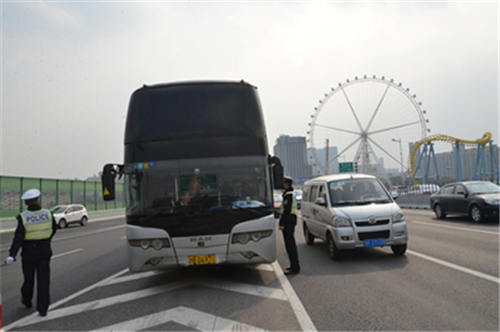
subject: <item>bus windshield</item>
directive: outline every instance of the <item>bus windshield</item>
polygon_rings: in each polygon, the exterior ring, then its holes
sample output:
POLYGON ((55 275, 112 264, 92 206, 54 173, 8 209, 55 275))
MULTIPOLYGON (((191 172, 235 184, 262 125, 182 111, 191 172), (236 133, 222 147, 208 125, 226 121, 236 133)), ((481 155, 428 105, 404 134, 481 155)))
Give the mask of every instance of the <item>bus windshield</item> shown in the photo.
POLYGON ((126 166, 127 212, 129 223, 134 221, 134 217, 138 217, 137 224, 167 228, 174 233, 171 229, 173 225, 180 222, 194 224, 200 222, 210 227, 210 219, 227 220, 226 216, 235 222, 267 215, 271 213, 269 209, 272 205, 272 200, 268 167, 265 157, 226 157, 218 158, 196 159, 139 163, 133 163, 126 166))

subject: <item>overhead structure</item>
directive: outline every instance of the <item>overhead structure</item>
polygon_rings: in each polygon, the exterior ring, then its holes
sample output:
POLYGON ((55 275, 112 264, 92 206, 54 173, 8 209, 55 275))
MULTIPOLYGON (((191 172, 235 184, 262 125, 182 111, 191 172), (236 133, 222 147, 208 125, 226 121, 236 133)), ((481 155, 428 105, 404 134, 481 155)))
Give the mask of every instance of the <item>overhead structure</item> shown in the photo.
POLYGON ((440 134, 430 136, 418 141, 414 144, 410 153, 410 173, 414 184, 418 184, 417 174, 424 161, 422 183, 427 183, 428 179, 430 164, 431 160, 433 161, 436 177, 436 181, 441 185, 441 181, 434 150, 434 141, 452 143, 455 152, 456 172, 456 181, 462 181, 462 177, 461 145, 477 146, 477 149, 472 180, 489 180, 498 183, 498 162, 496 154, 494 150, 492 135, 490 132, 486 132, 480 139, 474 140, 470 140, 458 138, 452 136, 440 134), (489 162, 490 160, 489 171, 486 164, 486 145, 489 145, 490 155, 489 162), (419 154, 417 162, 416 160, 417 152, 422 145, 424 150, 419 154))
POLYGON ((339 83, 326 92, 314 108, 309 125, 308 136, 308 144, 310 163, 319 171, 316 175, 325 174, 329 168, 330 163, 337 161, 341 158, 345 161, 357 162, 360 172, 374 174, 382 161, 381 156, 388 157, 405 172, 409 169, 398 156, 401 152, 401 140, 408 142, 424 139, 430 130, 426 127, 429 121, 426 117, 426 111, 421 108, 422 103, 416 100, 416 95, 411 93, 409 89, 393 79, 389 79, 384 76, 379 77, 365 75, 339 83), (325 147, 325 139, 329 139, 331 145, 338 147, 338 153, 334 155, 330 154, 330 160, 323 160, 325 154, 317 151, 325 147), (391 143, 397 138, 400 143, 400 151, 394 150, 399 147, 391 143))

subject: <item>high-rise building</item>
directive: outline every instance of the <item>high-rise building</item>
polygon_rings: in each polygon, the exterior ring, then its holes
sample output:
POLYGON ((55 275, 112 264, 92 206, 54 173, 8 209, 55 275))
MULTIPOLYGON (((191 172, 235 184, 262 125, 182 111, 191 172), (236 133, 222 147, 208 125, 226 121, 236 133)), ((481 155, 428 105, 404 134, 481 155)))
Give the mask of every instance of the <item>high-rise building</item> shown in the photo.
POLYGON ((285 174, 290 176, 300 183, 312 176, 312 170, 307 161, 307 154, 306 141, 305 137, 295 136, 281 135, 276 141, 274 148, 274 154, 280 158, 283 165, 285 174))
MULTIPOLYGON (((313 176, 319 176, 323 175, 324 169, 322 168, 326 165, 325 161, 326 157, 326 148, 317 149, 313 148, 308 151, 308 159, 310 164, 313 165, 312 168, 313 176), (313 156, 313 150, 315 151, 319 162, 321 166, 317 165, 313 156)), ((336 146, 330 146, 329 149, 329 174, 335 174, 339 172, 339 161, 337 157, 338 153, 338 150, 336 146)))

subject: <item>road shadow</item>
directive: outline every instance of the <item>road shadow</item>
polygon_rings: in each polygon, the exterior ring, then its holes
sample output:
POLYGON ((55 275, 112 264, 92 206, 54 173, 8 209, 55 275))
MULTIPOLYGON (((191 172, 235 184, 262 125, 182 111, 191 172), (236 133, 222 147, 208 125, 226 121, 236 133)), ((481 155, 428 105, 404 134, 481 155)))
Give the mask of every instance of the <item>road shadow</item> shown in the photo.
POLYGON ((301 266, 301 274, 310 275, 346 275, 361 274, 402 269, 406 268, 409 262, 406 256, 395 256, 390 249, 384 248, 362 248, 343 251, 340 259, 335 261, 329 258, 326 242, 321 240, 315 239, 314 245, 311 246, 304 243, 297 244, 301 266))
POLYGON ((474 225, 479 226, 484 226, 490 228, 498 228, 499 224, 499 220, 491 219, 484 220, 479 223, 474 222, 469 216, 463 215, 448 215, 443 219, 438 219, 437 217, 433 216, 431 219, 436 222, 443 223, 447 223, 451 225, 458 225, 458 224, 466 226, 474 225))

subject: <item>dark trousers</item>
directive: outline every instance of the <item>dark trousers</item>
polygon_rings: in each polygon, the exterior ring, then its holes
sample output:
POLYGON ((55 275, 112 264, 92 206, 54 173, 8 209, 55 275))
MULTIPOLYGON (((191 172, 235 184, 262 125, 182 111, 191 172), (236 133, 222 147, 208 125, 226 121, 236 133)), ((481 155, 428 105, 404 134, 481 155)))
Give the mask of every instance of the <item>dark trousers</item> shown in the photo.
POLYGON ((47 312, 50 302, 50 257, 38 257, 22 256, 22 265, 24 277, 24 282, 21 289, 22 297, 24 303, 30 303, 33 297, 35 274, 37 279, 37 303, 36 307, 39 312, 47 312))
POLYGON ((297 248, 294 236, 295 224, 285 224, 283 231, 284 240, 286 249, 290 262, 290 266, 291 270, 295 271, 299 271, 300 267, 298 259, 298 255, 297 248))

